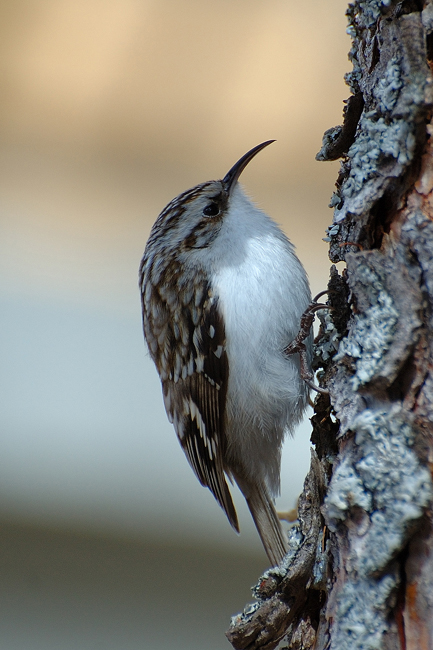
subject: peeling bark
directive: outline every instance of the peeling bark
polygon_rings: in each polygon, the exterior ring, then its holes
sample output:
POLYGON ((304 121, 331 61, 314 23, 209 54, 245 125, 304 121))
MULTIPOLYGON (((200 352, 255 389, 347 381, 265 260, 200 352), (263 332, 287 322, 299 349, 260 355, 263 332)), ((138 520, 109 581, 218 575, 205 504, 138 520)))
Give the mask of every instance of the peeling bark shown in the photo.
POLYGON ((382 649, 409 650, 433 650, 433 335, 433 80, 431 70, 433 58, 433 3, 414 0, 356 0, 348 9, 353 71, 346 76, 353 95, 346 104, 343 125, 326 131, 318 160, 343 159, 331 203, 335 217, 327 232, 331 261, 347 263, 342 276, 331 267, 329 302, 335 309, 321 316, 321 328, 316 345, 316 368, 330 395, 316 398, 312 440, 312 462, 299 503, 299 523, 290 530, 290 552, 281 566, 266 573, 253 591, 257 601, 233 619, 227 635, 235 649, 272 648, 329 650, 382 649))

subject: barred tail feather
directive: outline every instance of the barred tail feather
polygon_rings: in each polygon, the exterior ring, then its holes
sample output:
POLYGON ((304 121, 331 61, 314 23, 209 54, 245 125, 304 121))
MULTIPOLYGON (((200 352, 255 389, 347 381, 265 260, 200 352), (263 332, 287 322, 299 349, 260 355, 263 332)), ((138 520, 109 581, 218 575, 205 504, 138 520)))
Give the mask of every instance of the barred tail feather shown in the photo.
POLYGON ((272 566, 277 566, 282 560, 287 552, 287 542, 280 522, 277 515, 274 505, 265 488, 257 486, 249 486, 249 492, 246 496, 246 500, 258 532, 267 555, 272 566))

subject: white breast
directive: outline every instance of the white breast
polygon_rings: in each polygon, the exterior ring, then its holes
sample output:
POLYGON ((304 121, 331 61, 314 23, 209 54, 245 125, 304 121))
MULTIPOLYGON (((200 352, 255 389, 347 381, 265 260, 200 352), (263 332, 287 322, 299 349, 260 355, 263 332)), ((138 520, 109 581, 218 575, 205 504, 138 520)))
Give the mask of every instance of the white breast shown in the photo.
MULTIPOLYGON (((279 446, 286 430, 290 430, 299 420, 305 407, 307 390, 299 375, 299 362, 296 356, 288 358, 282 352, 298 333, 302 313, 309 304, 310 294, 306 274, 295 254, 292 245, 274 222, 248 200, 240 188, 236 188, 232 196, 229 210, 218 237, 212 244, 213 271, 212 283, 225 323, 229 364, 229 378, 227 412, 227 431, 234 456, 244 456, 268 459, 269 474, 265 479, 271 489, 276 490, 279 459, 279 446), (245 448, 256 448, 255 453, 244 454, 245 448)), ((253 474, 261 471, 259 467, 250 467, 249 471, 253 474)))

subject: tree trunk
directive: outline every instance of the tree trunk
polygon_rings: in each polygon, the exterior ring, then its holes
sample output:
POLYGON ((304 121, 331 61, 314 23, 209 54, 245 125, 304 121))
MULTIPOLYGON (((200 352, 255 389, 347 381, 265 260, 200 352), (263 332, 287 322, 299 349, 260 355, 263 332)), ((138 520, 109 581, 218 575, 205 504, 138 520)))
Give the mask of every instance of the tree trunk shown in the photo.
POLYGON ((320 380, 330 393, 316 398, 312 438, 313 446, 311 467, 299 502, 299 522, 290 532, 290 552, 282 566, 266 573, 255 589, 256 602, 233 619, 227 636, 235 648, 274 648, 282 641, 281 648, 326 650, 384 649, 407 650, 433 649, 433 524, 432 509, 433 427, 433 138, 433 80, 430 68, 433 60, 433 1, 356 0, 348 9, 353 70, 346 79, 353 95, 345 106, 343 126, 326 131, 318 160, 343 159, 332 202, 335 217, 328 231, 331 262, 346 261, 346 268, 341 277, 332 266, 328 296, 333 309, 323 314, 317 345, 316 368, 320 368, 320 380))

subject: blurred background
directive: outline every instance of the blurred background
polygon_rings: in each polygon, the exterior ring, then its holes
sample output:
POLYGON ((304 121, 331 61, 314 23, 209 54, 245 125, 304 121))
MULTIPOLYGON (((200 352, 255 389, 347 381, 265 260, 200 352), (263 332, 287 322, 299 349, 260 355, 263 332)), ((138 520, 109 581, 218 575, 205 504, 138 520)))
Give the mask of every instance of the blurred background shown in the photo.
MULTIPOLYGON (((326 288, 329 266, 324 230, 333 218, 328 206, 339 164, 315 162, 324 130, 341 122, 342 100, 350 95, 342 77, 349 68, 344 0, 297 2, 293 0, 0 0, 0 291, 1 299, 0 428, 0 647, 9 650, 104 650, 229 648, 224 636, 230 617, 251 600, 250 588, 268 564, 242 498, 235 494, 242 532, 236 537, 209 491, 198 486, 164 413, 159 381, 143 344, 137 271, 151 225, 163 207, 180 192, 200 182, 223 176, 238 158, 255 145, 272 137, 278 141, 259 155, 241 176, 246 191, 288 232, 310 277, 313 293, 326 288)), ((284 448, 280 510, 293 508, 309 465, 309 419, 284 448)))

